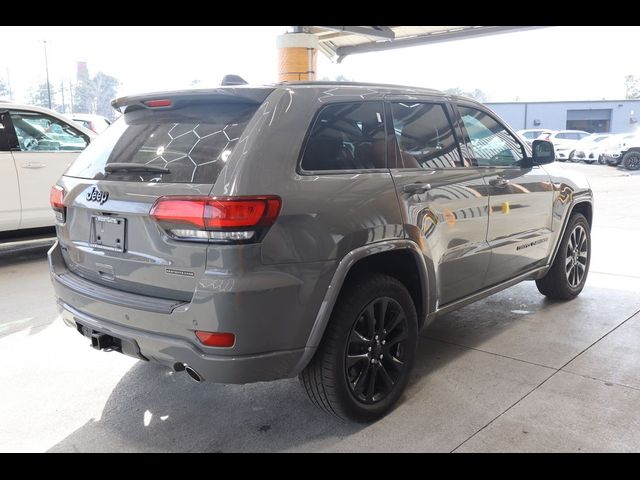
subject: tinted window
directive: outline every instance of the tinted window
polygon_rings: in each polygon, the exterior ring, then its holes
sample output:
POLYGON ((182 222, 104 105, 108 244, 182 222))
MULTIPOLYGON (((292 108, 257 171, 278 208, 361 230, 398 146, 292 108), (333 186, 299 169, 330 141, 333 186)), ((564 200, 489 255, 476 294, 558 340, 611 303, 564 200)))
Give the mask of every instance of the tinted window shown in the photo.
POLYGON ((91 143, 88 147, 69 168, 65 175, 84 178, 135 181, 194 183, 211 183, 215 181, 249 121, 257 109, 258 105, 234 104, 202 104, 197 106, 189 105, 168 110, 140 109, 123 115, 91 143), (168 174, 129 172, 119 171, 105 175, 104 168, 108 163, 131 163, 164 167, 170 170, 168 174))
POLYGON ((76 130, 64 122, 44 114, 34 112, 20 111, 11 111, 10 115, 17 137, 21 151, 79 151, 85 149, 87 142, 86 138, 76 130))
POLYGON ((331 170, 353 170, 385 168, 385 132, 383 120, 383 106, 381 102, 363 102, 355 103, 336 104, 325 107, 317 117, 307 140, 301 165, 304 170, 312 171, 331 170))
POLYGON ((539 131, 536 131, 532 132, 526 132, 524 135, 525 138, 530 139, 535 139, 542 133, 539 131))
POLYGON ((397 102, 391 104, 394 131, 397 139, 398 149, 396 153, 396 168, 425 168, 429 169, 462 167, 461 159, 452 127, 442 104, 397 102))
POLYGON ((523 159, 522 145, 506 129, 502 124, 487 114, 477 109, 469 107, 459 107, 460 114, 469 137, 474 157, 474 163, 478 166, 511 166, 523 159))

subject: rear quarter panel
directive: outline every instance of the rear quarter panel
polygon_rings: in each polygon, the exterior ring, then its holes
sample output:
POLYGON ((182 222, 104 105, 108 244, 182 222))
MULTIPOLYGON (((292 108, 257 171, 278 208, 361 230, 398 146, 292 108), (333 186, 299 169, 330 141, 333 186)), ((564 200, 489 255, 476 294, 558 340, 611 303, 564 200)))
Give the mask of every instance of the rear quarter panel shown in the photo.
POLYGON ((331 95, 327 88, 276 89, 265 101, 247 128, 212 190, 212 195, 253 195, 262 194, 279 195, 283 200, 280 216, 262 242, 262 261, 266 264, 296 263, 324 261, 337 262, 350 251, 363 245, 404 236, 400 211, 392 178, 388 170, 362 172, 348 171, 315 175, 298 174, 297 165, 306 135, 318 110, 331 102, 360 101, 365 97, 382 100, 382 94, 368 89, 357 88, 347 89, 344 95, 331 95))

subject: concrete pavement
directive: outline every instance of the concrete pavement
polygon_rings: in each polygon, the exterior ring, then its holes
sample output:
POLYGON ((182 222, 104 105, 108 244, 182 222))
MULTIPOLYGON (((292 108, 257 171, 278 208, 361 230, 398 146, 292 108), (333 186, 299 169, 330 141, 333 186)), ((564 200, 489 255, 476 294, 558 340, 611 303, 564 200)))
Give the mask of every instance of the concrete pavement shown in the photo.
POLYGON ((640 257, 636 251, 640 240, 640 174, 603 166, 565 165, 588 173, 597 198, 593 234, 593 259, 586 289, 578 298, 568 303, 550 302, 539 294, 533 282, 526 282, 439 319, 421 333, 416 369, 402 401, 389 416, 368 426, 341 423, 312 407, 296 379, 240 386, 195 383, 185 375, 114 353, 97 352, 88 347, 88 341, 61 323, 57 317, 43 251, 19 258, 0 258, 0 378, 0 451, 547 451, 640 451, 640 425, 637 414, 640 397, 640 257))

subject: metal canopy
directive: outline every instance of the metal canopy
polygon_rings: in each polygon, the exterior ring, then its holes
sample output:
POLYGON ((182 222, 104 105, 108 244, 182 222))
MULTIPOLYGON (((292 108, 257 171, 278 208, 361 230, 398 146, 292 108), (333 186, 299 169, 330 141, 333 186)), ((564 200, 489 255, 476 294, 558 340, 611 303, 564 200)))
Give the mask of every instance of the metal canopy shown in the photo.
POLYGON ((454 40, 483 36, 544 27, 536 26, 388 26, 310 26, 308 27, 297 27, 298 31, 307 31, 317 37, 319 41, 319 49, 333 61, 341 62, 344 57, 355 54, 393 49, 454 40))

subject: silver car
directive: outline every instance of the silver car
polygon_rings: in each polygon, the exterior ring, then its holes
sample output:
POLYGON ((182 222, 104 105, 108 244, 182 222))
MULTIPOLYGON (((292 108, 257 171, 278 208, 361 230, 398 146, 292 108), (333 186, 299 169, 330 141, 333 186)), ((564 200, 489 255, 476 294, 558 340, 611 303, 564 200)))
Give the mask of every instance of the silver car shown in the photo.
POLYGON ((88 338, 95 349, 117 351, 185 372, 198 381, 244 383, 299 376, 312 402, 332 415, 365 423, 381 417, 398 401, 408 381, 415 358, 418 331, 439 316, 525 280, 535 280, 542 295, 568 301, 583 290, 589 267, 592 193, 586 179, 555 164, 552 143, 536 140, 531 149, 493 112, 477 102, 425 89, 374 84, 298 82, 138 95, 113 101, 124 114, 86 149, 60 179, 50 195, 57 218, 57 243, 49 252, 51 276, 64 322, 88 338))

